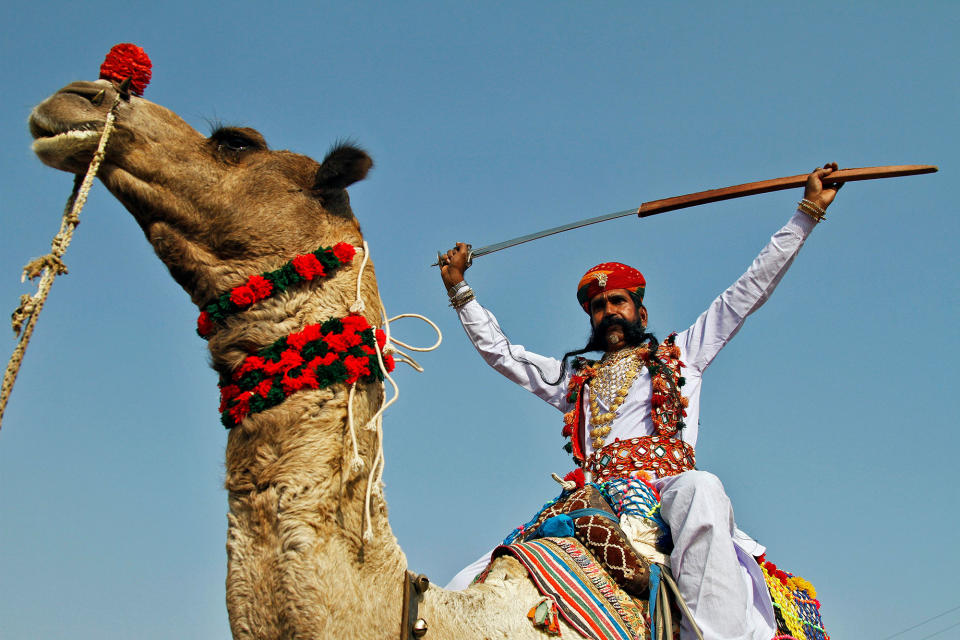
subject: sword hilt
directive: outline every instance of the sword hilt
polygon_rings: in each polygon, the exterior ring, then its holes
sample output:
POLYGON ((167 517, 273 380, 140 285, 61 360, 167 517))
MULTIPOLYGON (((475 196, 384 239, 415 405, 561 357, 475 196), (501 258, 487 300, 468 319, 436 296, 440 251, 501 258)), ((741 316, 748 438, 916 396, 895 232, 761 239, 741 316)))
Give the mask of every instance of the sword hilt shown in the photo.
MULTIPOLYGON (((437 262, 431 264, 430 266, 436 266, 438 267, 443 266, 445 258, 444 252, 438 250, 437 257, 437 262)), ((474 254, 473 250, 471 245, 467 245, 468 249, 468 254, 466 266, 468 268, 472 265, 474 254)))

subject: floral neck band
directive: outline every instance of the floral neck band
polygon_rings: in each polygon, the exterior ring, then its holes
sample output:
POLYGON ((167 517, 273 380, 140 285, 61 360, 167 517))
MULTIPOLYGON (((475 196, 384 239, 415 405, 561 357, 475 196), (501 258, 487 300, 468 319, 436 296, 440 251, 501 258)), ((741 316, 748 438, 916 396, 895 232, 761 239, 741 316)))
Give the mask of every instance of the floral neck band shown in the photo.
MULTIPOLYGON (((374 330, 363 316, 352 313, 343 318, 333 318, 321 324, 307 325, 301 330, 278 340, 271 345, 244 359, 242 363, 228 378, 222 377, 219 385, 221 392, 221 422, 228 429, 240 424, 248 415, 266 410, 281 403, 289 396, 303 389, 321 389, 340 383, 372 382, 383 380, 383 375, 379 367, 377 351, 382 353, 386 340, 384 331, 374 330)), ((387 372, 393 371, 395 364, 392 355, 387 354, 382 357, 387 372)))
POLYGON ((300 255, 276 270, 249 277, 246 282, 221 295, 213 302, 204 307, 197 320, 197 334, 208 340, 215 332, 218 324, 223 322, 226 318, 247 309, 256 302, 272 297, 294 285, 332 276, 340 267, 351 262, 356 252, 355 246, 341 241, 329 248, 322 247, 311 253, 300 255))

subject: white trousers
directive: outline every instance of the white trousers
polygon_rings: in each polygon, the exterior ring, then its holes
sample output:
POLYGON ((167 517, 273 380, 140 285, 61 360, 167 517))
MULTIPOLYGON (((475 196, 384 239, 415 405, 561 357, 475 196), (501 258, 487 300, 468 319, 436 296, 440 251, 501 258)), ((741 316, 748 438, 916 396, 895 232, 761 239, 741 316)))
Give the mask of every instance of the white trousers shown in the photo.
MULTIPOLYGON (((705 640, 769 640, 774 637, 776 628, 773 608, 762 573, 753 556, 763 554, 763 548, 736 528, 731 504, 719 479, 709 472, 690 471, 674 476, 656 479, 652 483, 661 494, 661 513, 671 530, 674 546, 671 556, 671 570, 682 596, 698 625, 705 640)), ((681 623, 681 640, 693 640, 697 637, 685 618, 681 623)))
MULTIPOLYGON (((671 529, 674 545, 671 557, 671 570, 686 604, 693 614, 705 640, 772 640, 776 629, 773 608, 762 572, 753 557, 764 553, 764 548, 735 527, 732 507, 720 481, 715 475, 701 471, 688 471, 675 476, 656 479, 651 482, 661 494, 661 514, 671 529)), ((446 588, 456 590, 466 588, 475 576, 487 566, 491 553, 487 552, 456 575, 446 588)), ((688 621, 681 621, 681 640, 692 640, 696 638, 688 621)))

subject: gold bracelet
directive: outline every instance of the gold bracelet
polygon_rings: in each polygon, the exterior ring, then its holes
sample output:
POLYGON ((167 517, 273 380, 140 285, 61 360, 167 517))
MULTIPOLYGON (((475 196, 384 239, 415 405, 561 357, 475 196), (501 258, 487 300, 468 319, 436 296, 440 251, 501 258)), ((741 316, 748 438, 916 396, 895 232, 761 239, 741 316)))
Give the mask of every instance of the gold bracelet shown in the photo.
POLYGON ((824 210, 808 200, 804 199, 798 202, 798 208, 813 219, 818 223, 826 219, 826 212, 824 210))
POLYGON ((826 211, 815 203, 807 199, 802 199, 801 202, 806 204, 816 212, 822 217, 826 215, 826 211))

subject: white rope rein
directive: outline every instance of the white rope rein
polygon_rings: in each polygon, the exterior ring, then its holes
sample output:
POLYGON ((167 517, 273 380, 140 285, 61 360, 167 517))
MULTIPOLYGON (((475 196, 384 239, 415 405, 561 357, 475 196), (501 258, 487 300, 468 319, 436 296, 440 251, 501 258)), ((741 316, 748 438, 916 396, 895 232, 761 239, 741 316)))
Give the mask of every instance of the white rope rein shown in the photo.
MULTIPOLYGON (((383 378, 392 386, 393 394, 368 421, 364 429, 376 432, 376 454, 368 474, 365 494, 363 518, 364 524, 363 539, 368 542, 373 539, 370 506, 373 489, 379 486, 382 480, 384 465, 382 419, 386 410, 396 402, 400 394, 399 386, 387 370, 383 357, 386 354, 397 354, 394 359, 397 363, 402 362, 419 372, 425 371, 412 357, 392 345, 399 345, 411 351, 428 352, 437 349, 442 342, 442 333, 438 326, 423 315, 410 313, 388 317, 382 298, 377 294, 385 340, 384 349, 376 349, 378 365, 383 378), (391 323, 402 318, 416 318, 422 320, 431 326, 437 334, 437 341, 429 347, 415 347, 393 337, 391 331, 391 323)), ((359 454, 354 418, 353 405, 356 387, 355 381, 351 386, 348 396, 347 423, 353 450, 349 467, 351 472, 360 472, 365 464, 359 454)), ((363 255, 357 278, 356 298, 349 311, 362 314, 366 307, 361 295, 361 287, 363 272, 369 260, 369 247, 365 240, 362 247, 363 255)), ((386 381, 383 385, 386 395, 386 381)))
POLYGON ((19 339, 8 362, 0 389, 0 424, 26 351, 40 313, 47 299, 55 277, 68 272, 62 259, 72 239, 74 231, 79 223, 79 215, 86 201, 94 179, 105 156, 106 145, 114 128, 117 107, 123 97, 119 92, 106 117, 98 146, 82 180, 76 177, 74 187, 65 207, 59 231, 52 240, 50 253, 31 261, 24 267, 21 281, 41 277, 36 293, 32 296, 25 294, 21 296, 19 307, 12 313, 11 325, 19 339))

